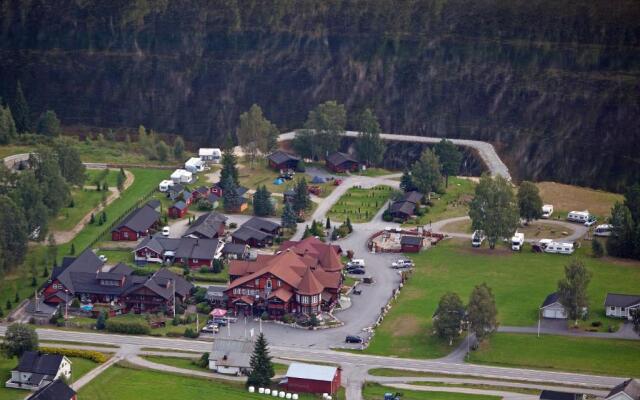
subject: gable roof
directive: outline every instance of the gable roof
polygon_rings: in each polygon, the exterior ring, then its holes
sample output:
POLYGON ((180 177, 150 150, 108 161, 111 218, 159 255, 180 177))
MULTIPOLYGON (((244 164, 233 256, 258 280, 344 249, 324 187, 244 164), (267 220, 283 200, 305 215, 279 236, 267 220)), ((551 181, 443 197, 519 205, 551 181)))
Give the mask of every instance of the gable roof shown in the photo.
POLYGON ((312 380, 323 381, 332 381, 335 376, 337 371, 337 367, 302 363, 295 362, 290 364, 286 374, 286 378, 295 378, 312 380))
POLYGON ((222 251, 223 254, 245 254, 247 251, 247 245, 243 244, 235 243, 225 243, 223 248, 222 251))
POLYGON ((539 395, 540 400, 577 400, 581 399, 584 395, 580 393, 575 393, 565 392, 550 390, 543 390, 539 395))
POLYGON ((101 268, 104 263, 98 257, 91 249, 85 249, 78 257, 71 259, 72 258, 67 259, 66 267, 61 270, 54 270, 52 273, 52 280, 57 279, 67 289, 74 293, 76 290, 72 276, 73 276, 79 273, 83 273, 95 275, 96 272, 101 268), (55 278, 53 278, 53 274, 56 274, 55 278))
POLYGON ((264 240, 274 236, 261 230, 255 229, 251 227, 245 226, 244 225, 232 233, 232 237, 239 240, 243 241, 247 241, 251 239, 260 240, 264 240))
POLYGON ((215 360, 217 365, 250 368, 250 360, 254 345, 252 341, 221 338, 215 338, 212 346, 212 350, 209 354, 209 360, 215 360))
POLYGON ((171 208, 173 208, 177 209, 181 211, 187 208, 187 207, 186 203, 182 201, 179 201, 174 204, 171 208))
POLYGON ((358 163, 359 162, 348 154, 340 152, 334 152, 330 154, 329 154, 326 159, 330 164, 334 165, 338 165, 342 164, 346 162, 358 163))
POLYGON ((26 351, 19 360, 19 364, 14 370, 16 371, 37 374, 54 376, 57 374, 64 357, 63 355, 49 354, 45 354, 35 351, 26 351))
POLYGON ((144 205, 130 213, 114 230, 114 231, 124 227, 128 228, 136 232, 143 232, 147 230, 157 222, 160 218, 160 213, 156 210, 148 205, 144 205))
POLYGON ((300 158, 292 154, 279 150, 277 150, 269 155, 267 158, 276 164, 280 164, 284 162, 291 161, 298 161, 301 159, 300 158))
POLYGON ((422 199, 425 196, 421 193, 416 191, 412 191, 406 193, 402 196, 401 201, 404 201, 409 202, 415 204, 419 204, 422 199))
POLYGON ((409 216, 413 214, 415 210, 416 205, 414 203, 407 201, 398 201, 393 203, 390 207, 390 212, 393 213, 401 213, 409 216))
POLYGON ((183 236, 196 235, 200 237, 212 239, 218 235, 219 228, 224 225, 228 218, 222 214, 215 212, 208 212, 197 218, 186 231, 183 236))
POLYGON ((27 400, 69 400, 77 393, 68 386, 61 380, 57 379, 49 384, 33 393, 27 400))
POLYGON ((611 391, 606 398, 608 399, 617 394, 623 392, 628 396, 634 400, 640 400, 640 380, 634 379, 629 379, 614 387, 611 391))
POLYGON ((640 295, 617 294, 613 293, 607 293, 605 301, 605 307, 611 307, 609 306, 620 307, 629 307, 635 305, 640 304, 640 295))
POLYGON ((253 217, 246 222, 241 226, 248 227, 266 232, 271 232, 276 230, 280 228, 279 224, 266 219, 261 218, 257 217, 253 217))
POLYGON ((559 293, 555 292, 548 295, 543 302, 540 308, 544 308, 555 303, 559 303, 559 293))

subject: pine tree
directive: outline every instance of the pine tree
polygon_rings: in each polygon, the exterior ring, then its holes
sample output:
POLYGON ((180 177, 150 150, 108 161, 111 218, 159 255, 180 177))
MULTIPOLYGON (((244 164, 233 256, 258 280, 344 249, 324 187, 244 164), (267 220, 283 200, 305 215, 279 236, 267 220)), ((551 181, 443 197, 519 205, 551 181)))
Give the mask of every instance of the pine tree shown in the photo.
POLYGON ((238 170, 236 165, 237 163, 237 158, 234 153, 233 147, 229 148, 225 148, 223 152, 221 161, 222 167, 220 174, 220 182, 224 183, 227 177, 231 177, 233 183, 237 186, 239 186, 238 170))
POLYGON ((179 135, 175 140, 173 146, 173 154, 174 158, 178 161, 182 160, 184 156, 185 145, 184 140, 179 135))
POLYGON ((353 228, 349 217, 347 217, 345 224, 349 231, 349 233, 351 233, 353 232, 353 228))
POLYGON ((45 265, 43 272, 42 277, 45 278, 49 277, 49 274, 48 267, 45 265))
POLYGON ((117 188, 120 193, 124 188, 124 184, 126 180, 126 175, 122 167, 120 170, 117 176, 117 188))
POLYGON ((37 285, 37 280, 35 276, 32 276, 31 287, 36 287, 37 285))
POLYGON ((331 230, 331 225, 330 218, 328 217, 326 218, 325 229, 329 230, 330 228, 331 230))
POLYGON ((400 187, 404 192, 408 192, 415 191, 416 189, 412 179, 411 174, 409 170, 405 169, 401 178, 400 187))
POLYGON ((229 212, 230 211, 232 212, 238 209, 242 203, 242 197, 238 193, 237 187, 233 180, 232 176, 228 175, 223 182, 223 205, 225 210, 229 212))
POLYGON ((37 123, 36 130, 38 134, 51 137, 55 137, 60 135, 61 131, 61 125, 59 120, 55 112, 51 110, 48 110, 43 113, 40 116, 37 123))
POLYGON ((306 225, 303 234, 302 238, 304 239, 309 237, 312 236, 311 232, 308 225, 306 225))
POLYGON ((251 371, 247 380, 247 386, 262 387, 269 387, 271 384, 271 379, 275 375, 273 365, 269 354, 268 345, 263 333, 260 333, 255 344, 254 351, 250 360, 251 371))
POLYGON ((94 224, 95 222, 95 217, 94 213, 91 213, 90 217, 89 224, 94 224))
POLYGON ((262 216, 266 215, 265 212, 265 202, 263 190, 261 186, 258 186, 258 187, 255 192, 253 198, 253 211, 254 215, 258 216, 262 216))
POLYGON ((69 254, 72 255, 76 254, 75 253, 75 247, 74 243, 71 243, 69 254))
POLYGON ((95 325, 97 330, 104 330, 106 327, 106 311, 105 313, 104 311, 100 313, 98 317, 95 325))
POLYGON ((31 124, 30 109, 22 89, 20 80, 18 81, 16 89, 16 93, 11 109, 15 123, 17 131, 20 133, 27 133, 31 131, 31 124))
POLYGON ((296 213, 301 213, 305 211, 310 207, 311 203, 307 183, 305 178, 302 178, 298 183, 295 189, 295 193, 293 201, 293 208, 296 213))
POLYGON ((13 117, 11 111, 9 107, 3 107, 0 103, 0 144, 7 144, 11 142, 17 135, 17 131, 13 117))
POLYGON ((282 226, 285 228, 289 228, 291 229, 296 227, 297 219, 295 212, 292 207, 291 203, 290 202, 286 202, 284 206, 284 208, 282 216, 282 226))
POLYGON ((603 257, 604 253, 604 249, 603 246, 600 241, 594 238, 592 241, 591 245, 592 249, 593 257, 598 258, 603 257))
POLYGON ((107 182, 106 180, 103 182, 102 191, 109 191, 109 187, 107 182))

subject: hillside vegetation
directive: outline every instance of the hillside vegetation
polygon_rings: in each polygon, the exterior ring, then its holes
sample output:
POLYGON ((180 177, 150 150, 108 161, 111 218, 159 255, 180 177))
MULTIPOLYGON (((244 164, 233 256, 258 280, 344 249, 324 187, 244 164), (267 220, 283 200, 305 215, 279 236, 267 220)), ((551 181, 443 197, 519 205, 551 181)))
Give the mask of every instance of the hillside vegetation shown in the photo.
POLYGON ((517 177, 558 181, 619 191, 628 183, 640 179, 637 90, 640 73, 640 3, 633 0, 592 1, 464 0, 294 1, 241 1, 212 0, 205 2, 146 0, 106 2, 95 0, 26 1, 18 0, 0 4, 0 96, 10 100, 20 79, 34 115, 53 108, 64 124, 116 127, 144 125, 159 131, 184 134, 190 140, 213 143, 236 128, 239 114, 258 102, 267 117, 282 129, 300 128, 310 109, 324 100, 337 99, 355 116, 366 106, 375 110, 385 131, 489 140, 496 143, 517 177))

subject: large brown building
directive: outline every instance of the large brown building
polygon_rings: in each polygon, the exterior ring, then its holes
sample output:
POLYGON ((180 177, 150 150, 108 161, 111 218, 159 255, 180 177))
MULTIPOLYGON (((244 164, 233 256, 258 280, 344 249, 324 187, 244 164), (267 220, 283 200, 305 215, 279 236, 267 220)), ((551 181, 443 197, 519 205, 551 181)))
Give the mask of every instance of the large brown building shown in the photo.
POLYGON ((228 307, 240 314, 257 315, 267 312, 271 317, 278 318, 288 313, 313 314, 331 309, 337 303, 342 282, 342 263, 339 255, 341 251, 339 247, 326 244, 316 238, 311 237, 298 242, 290 241, 284 242, 276 255, 258 255, 256 261, 232 260, 229 267, 230 283, 226 291, 228 299, 228 307))

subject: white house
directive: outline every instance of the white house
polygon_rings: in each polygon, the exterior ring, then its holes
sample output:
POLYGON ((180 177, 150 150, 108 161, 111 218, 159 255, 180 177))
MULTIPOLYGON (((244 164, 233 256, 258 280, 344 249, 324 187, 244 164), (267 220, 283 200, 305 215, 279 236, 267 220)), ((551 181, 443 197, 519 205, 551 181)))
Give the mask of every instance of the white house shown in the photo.
POLYGON ((613 388, 605 399, 608 400, 640 400, 640 380, 634 379, 629 379, 618 385, 613 388))
POLYGON ((177 169, 172 173, 170 177, 173 182, 176 183, 185 183, 190 184, 193 180, 193 174, 190 172, 183 169, 177 169))
POLYGON ((45 354, 34 351, 27 351, 21 356, 18 366, 11 371, 11 377, 5 384, 6 388, 11 388, 32 390, 36 390, 49 384, 59 378, 71 379, 71 361, 66 357, 61 355, 45 354))
POLYGON ((250 371, 250 360, 254 345, 253 341, 245 340, 230 339, 220 338, 216 338, 213 343, 212 350, 209 355, 209 369, 222 374, 235 375, 239 375, 250 371))
POLYGON ((211 163, 219 163, 221 159, 221 150, 218 148, 199 148, 199 157, 203 162, 208 164, 211 163))
POLYGON ((632 319, 631 310, 638 309, 640 308, 640 295, 632 295, 622 294, 608 293, 605 300, 605 306, 606 316, 619 318, 632 319))
POLYGON ((560 303, 559 298, 559 293, 555 292, 548 295, 542 304, 540 308, 543 318, 556 319, 568 319, 568 314, 564 306, 560 303))
POLYGON ((190 157, 185 163, 185 170, 190 171, 188 172, 195 173, 200 172, 204 170, 204 164, 202 160, 198 157, 190 157))

